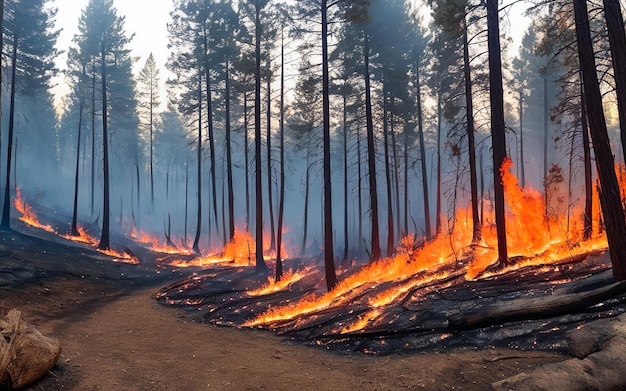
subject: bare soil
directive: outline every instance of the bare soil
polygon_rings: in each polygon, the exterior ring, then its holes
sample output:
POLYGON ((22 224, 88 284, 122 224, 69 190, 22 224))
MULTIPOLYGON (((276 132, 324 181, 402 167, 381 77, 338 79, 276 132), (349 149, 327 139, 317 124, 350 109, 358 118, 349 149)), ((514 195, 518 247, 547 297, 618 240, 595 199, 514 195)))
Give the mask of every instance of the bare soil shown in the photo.
POLYGON ((61 341, 62 353, 57 365, 40 381, 26 388, 30 390, 349 390, 489 390, 492 383, 569 357, 545 352, 526 352, 502 349, 479 350, 471 348, 438 353, 378 356, 332 352, 320 347, 305 346, 265 331, 227 328, 194 322, 191 316, 183 311, 158 304, 153 297, 163 283, 152 281, 148 286, 109 278, 52 276, 23 284, 0 287, 0 315, 14 307, 21 309, 26 320, 33 324, 43 333, 61 341))

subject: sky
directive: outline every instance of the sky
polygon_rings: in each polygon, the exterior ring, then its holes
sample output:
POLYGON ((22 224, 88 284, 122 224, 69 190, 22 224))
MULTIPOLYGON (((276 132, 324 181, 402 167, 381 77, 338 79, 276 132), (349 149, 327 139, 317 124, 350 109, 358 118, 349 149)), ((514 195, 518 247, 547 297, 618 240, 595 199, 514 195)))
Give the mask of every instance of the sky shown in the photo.
MULTIPOLYGON (((150 53, 154 55, 157 65, 160 69, 161 99, 162 109, 164 109, 167 101, 164 85, 170 74, 165 68, 168 55, 167 43, 168 44, 167 24, 170 20, 169 14, 173 7, 173 0, 114 0, 114 7, 118 10, 118 14, 126 18, 126 31, 128 35, 135 34, 130 46, 133 57, 137 58, 134 69, 135 75, 140 71, 150 53)), ((53 0, 50 6, 58 8, 57 19, 57 28, 61 29, 57 47, 60 51, 67 52, 77 31, 79 17, 90 0, 53 0)), ((521 16, 526 6, 517 2, 508 12, 514 42, 511 46, 514 51, 519 44, 523 32, 527 25, 527 20, 521 16)), ((53 81, 56 85, 51 92, 55 93, 57 109, 61 104, 61 99, 68 91, 62 74, 53 81)), ((57 67, 62 70, 66 67, 67 56, 64 52, 57 60, 57 67)), ((430 11, 425 7, 426 12, 430 11)), ((416 6, 418 2, 414 0, 416 6)))
MULTIPOLYGON (((153 53, 156 62, 160 69, 160 81, 163 86, 168 75, 165 69, 168 53, 167 47, 168 37, 166 26, 170 19, 169 14, 173 7, 173 0, 114 0, 114 6, 118 11, 118 15, 125 16, 126 20, 126 31, 128 35, 135 34, 130 46, 133 57, 138 58, 133 72, 137 73, 142 68, 149 54, 153 53)), ((58 8, 57 19, 57 28, 62 29, 57 44, 57 49, 65 52, 71 45, 73 37, 78 31, 77 27, 80 15, 88 3, 88 0, 53 0, 51 6, 58 8)), ((62 75, 55 79, 56 87, 52 90, 57 98, 57 105, 60 104, 59 98, 68 92, 64 83, 62 75)), ((67 59, 66 53, 57 58, 57 67, 64 70, 67 59)), ((161 102, 166 103, 165 93, 162 92, 161 102)))

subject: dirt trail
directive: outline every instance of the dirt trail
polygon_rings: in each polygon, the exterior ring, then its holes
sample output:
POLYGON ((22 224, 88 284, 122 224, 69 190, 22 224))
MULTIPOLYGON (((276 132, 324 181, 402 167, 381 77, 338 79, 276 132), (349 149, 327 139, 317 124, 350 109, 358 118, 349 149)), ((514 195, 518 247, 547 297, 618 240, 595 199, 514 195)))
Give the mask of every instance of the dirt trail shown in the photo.
POLYGON ((24 311, 26 319, 37 326, 43 333, 60 339, 63 350, 58 364, 40 382, 27 389, 34 390, 342 390, 402 390, 413 389, 436 390, 485 390, 493 382, 550 362, 564 360, 563 356, 546 353, 502 350, 467 350, 433 354, 392 355, 379 357, 357 354, 343 354, 292 342, 266 331, 240 330, 196 323, 184 312, 158 304, 152 297, 159 287, 124 287, 101 280, 75 279, 52 279, 22 288, 0 289, 0 312, 16 305, 24 311))

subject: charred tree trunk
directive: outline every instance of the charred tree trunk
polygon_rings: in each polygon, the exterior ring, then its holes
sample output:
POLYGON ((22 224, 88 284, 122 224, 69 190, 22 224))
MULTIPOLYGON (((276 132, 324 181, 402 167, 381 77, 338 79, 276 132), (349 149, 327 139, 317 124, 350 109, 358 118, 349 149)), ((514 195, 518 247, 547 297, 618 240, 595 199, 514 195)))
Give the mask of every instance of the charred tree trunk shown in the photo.
POLYGON ((392 147, 392 157, 394 170, 393 171, 395 191, 395 201, 396 213, 395 217, 396 223, 396 231, 400 239, 408 232, 402 232, 401 226, 400 211, 400 177, 396 138, 395 131, 395 118, 392 113, 390 125, 390 131, 392 147))
POLYGON ((525 188, 525 165, 524 154, 523 123, 523 110, 524 92, 523 88, 520 88, 519 93, 519 119, 520 123, 519 127, 520 147, 519 165, 520 171, 520 176, 521 186, 525 188))
POLYGON ((327 12, 327 0, 322 0, 321 5, 322 39, 322 66, 323 72, 322 76, 323 84, 323 161, 324 191, 324 255, 325 277, 328 291, 332 290, 337 283, 334 261, 332 210, 331 167, 330 140, 330 102, 329 100, 330 90, 328 55, 328 35, 327 12))
POLYGON ((91 179, 90 208, 92 217, 94 213, 95 197, 95 128, 96 106, 96 62, 94 58, 92 65, 92 86, 91 109, 91 179))
POLYGON ((347 107, 347 93, 344 91, 342 95, 342 99, 343 105, 342 109, 343 117, 343 159, 344 181, 343 185, 344 195, 344 215, 343 213, 344 221, 344 250, 342 262, 344 266, 347 266, 349 254, 349 238, 348 215, 348 142, 347 107))
POLYGON ((198 132, 197 155, 197 220, 195 238, 192 247, 197 254, 200 254, 199 243, 201 233, 202 217, 202 185, 201 187, 202 179, 202 86, 202 79, 200 75, 199 79, 198 90, 198 132))
POLYGON ((189 190, 189 160, 187 156, 185 167, 185 195, 184 218, 184 234, 183 239, 184 243, 184 247, 187 248, 187 240, 188 218, 188 206, 189 196, 188 198, 189 190))
POLYGON ((269 59, 269 54, 268 52, 267 69, 267 101, 266 124, 266 136, 267 158, 267 175, 268 197, 268 208, 270 224, 270 246, 269 251, 273 253, 276 249, 274 214, 273 197, 272 174, 272 157, 271 134, 271 63, 269 59))
POLYGON ((424 136, 422 105, 421 100, 420 77, 420 73, 419 62, 415 64, 416 84, 416 99, 418 122, 418 134, 420 145, 420 154, 421 166, 423 198, 426 240, 432 239, 430 211, 430 206, 428 184, 426 160, 426 152, 424 136))
POLYGON ((584 220, 583 223, 583 238, 586 240, 591 238, 593 230, 593 215, 593 185, 591 157, 588 120, 584 94, 584 88, 581 75, 581 127, 582 139, 584 172, 585 192, 584 220))
POLYGON ((605 17, 606 21, 616 86, 617 102, 620 124, 620 131, 624 161, 626 163, 626 33, 624 29, 624 22, 621 8, 619 0, 603 0, 605 17))
POLYGON ((361 253, 363 249, 363 244, 365 239, 363 235, 363 186, 362 166, 361 157, 362 156, 361 149, 361 138, 359 129, 357 127, 356 137, 357 135, 357 160, 358 182, 357 186, 358 200, 358 216, 357 220, 358 224, 358 244, 359 253, 361 253))
POLYGON ((108 120, 107 113, 108 109, 107 94, 107 85, 106 54, 104 46, 102 42, 101 55, 101 68, 102 74, 101 78, 102 100, 102 107, 103 161, 103 208, 102 215, 103 219, 101 239, 97 249, 106 250, 110 249, 110 229, 109 225, 110 217, 110 192, 109 169, 108 136, 108 120))
POLYGON ((250 220, 250 183, 249 150, 248 123, 248 109, 247 104, 248 98, 247 93, 244 93, 244 157, 245 179, 245 214, 246 230, 249 231, 251 227, 250 220))
MULTIPOLYGON (((216 167, 215 144, 213 124, 212 96, 210 75, 210 71, 207 69, 205 73, 207 108, 207 126, 211 166, 210 173, 212 198, 213 216, 216 226, 216 231, 219 232, 219 225, 217 211, 217 198, 216 175, 216 167)), ((209 232, 209 246, 211 243, 211 236, 209 232)), ((211 219, 209 216, 209 228, 211 225, 211 219)))
POLYGON ((75 172, 74 185, 73 213, 70 231, 70 236, 80 236, 78 229, 77 219, 78 209, 78 194, 79 178, 80 156, 80 151, 82 131, 83 116, 84 104, 84 100, 81 93, 79 105, 79 114, 77 142, 77 151, 75 172))
POLYGON ((154 103, 154 98, 153 83, 151 80, 150 85, 150 90, 149 119, 150 133, 149 150, 150 148, 149 154, 150 164, 149 162, 150 178, 151 206, 153 209, 154 205, 154 155, 154 146, 153 148, 154 140, 154 121, 153 117, 154 103))
POLYGON ((13 143, 14 124, 15 112, 15 101, 16 79, 17 56, 18 36, 14 33, 11 60, 11 84, 10 97, 9 120, 8 138, 7 147, 7 157, 6 170, 5 187, 2 219, 0 222, 0 228, 7 231, 11 231, 10 222, 10 211, 11 207, 10 186, 11 166, 13 143))
POLYGON ((257 1, 255 4, 255 58, 256 62, 255 69, 255 194, 256 215, 255 234, 256 244, 255 251, 256 268, 258 272, 268 273, 268 268, 263 257, 263 206, 262 187, 261 156, 261 33, 262 29, 260 17, 261 4, 257 1))
POLYGON ((377 181, 376 176, 375 148, 375 144, 372 113, 371 90, 369 62, 369 36, 365 34, 364 54, 365 66, 365 76, 366 110, 367 132, 367 145, 368 167, 371 221, 371 257, 373 261, 381 258, 381 254, 379 232, 378 207, 377 181))
POLYGON ((548 198, 548 185, 547 181, 548 173, 548 118, 549 114, 548 99, 548 84, 547 65, 546 68, 543 80, 543 86, 544 98, 543 96, 544 104, 544 130, 543 153, 543 174, 544 192, 545 216, 548 216, 549 201, 548 198))
MULTIPOLYGON (((234 198, 233 181, 232 158, 231 133, 230 92, 230 85, 229 60, 227 57, 225 68, 226 75, 225 76, 225 122, 226 144, 226 154, 228 197, 228 241, 232 240, 234 236, 234 198)), ((223 227, 225 233, 227 227, 223 227)))
POLYGON ((391 181, 389 148, 388 125, 387 92, 383 91, 383 126, 384 148, 385 172, 387 199, 387 256, 391 257, 393 253, 395 240, 394 237, 394 223, 392 203, 392 190, 391 181))
POLYGON ((436 201, 436 234, 439 235, 442 229, 441 212, 442 208, 441 201, 441 162, 442 120, 441 97, 438 93, 437 102, 437 178, 436 201))
POLYGON ((310 170, 311 168, 309 164, 309 158, 308 154, 309 152, 307 148, 307 167, 305 177, 305 198, 304 202, 303 223, 303 234, 301 248, 301 256, 305 253, 306 249, 306 245, 308 232, 308 214, 309 196, 310 186, 309 188, 310 170))
POLYGON ((583 78, 585 98, 597 168, 601 189, 600 198, 613 269, 614 279, 621 281, 626 280, 626 224, 620 196, 620 191, 614 167, 614 161, 611 149, 602 104, 602 98, 596 72, 596 67, 589 23, 586 0, 574 0, 574 8, 579 57, 583 78))
POLYGON ((279 196, 278 225, 277 240, 275 276, 275 281, 280 281, 283 275, 282 260, 282 240, 283 224, 284 210, 285 188, 285 164, 284 141, 284 89, 285 85, 284 74, 284 31, 281 29, 281 68, 280 91, 280 117, 279 130, 280 134, 279 139, 280 168, 279 179, 279 196))
POLYGON ((505 216, 504 191, 501 175, 501 168, 506 156, 505 128, 501 57, 499 27, 498 0, 487 0, 488 47, 489 55, 489 70, 491 114, 492 142, 493 153, 494 191, 495 216, 498 242, 498 261, 500 265, 508 265, 509 261, 507 250, 505 216))
MULTIPOLYGON (((467 26, 465 26, 463 31, 464 61, 464 74, 465 92, 466 114, 468 145, 468 153, 470 168, 470 179, 473 231, 472 242, 477 244, 481 239, 481 232, 482 226, 479 213, 478 200, 477 170, 476 166, 475 147, 475 132, 473 106, 472 88, 469 51, 469 46, 467 32, 467 26)), ((498 173, 497 175, 499 178, 499 170, 493 170, 498 173)))
POLYGON ((408 199, 408 193, 409 185, 408 178, 409 156, 409 128, 406 122, 403 129, 404 143, 404 166, 404 188, 403 201, 404 205, 403 212, 403 221, 404 231, 407 235, 409 231, 408 226, 409 206, 408 199))

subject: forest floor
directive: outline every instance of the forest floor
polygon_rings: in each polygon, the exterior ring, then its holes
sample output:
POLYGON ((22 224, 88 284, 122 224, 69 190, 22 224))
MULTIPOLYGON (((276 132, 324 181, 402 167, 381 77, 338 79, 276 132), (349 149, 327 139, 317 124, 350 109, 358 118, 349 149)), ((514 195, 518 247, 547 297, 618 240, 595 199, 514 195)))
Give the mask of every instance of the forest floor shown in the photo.
POLYGON ((329 351, 321 347, 305 346, 267 331, 229 328, 194 322, 189 314, 179 309, 166 307, 154 301, 154 294, 163 286, 180 278, 180 274, 145 270, 139 266, 118 264, 106 260, 93 262, 98 257, 83 249, 74 251, 53 243, 42 242, 39 238, 16 234, 3 236, 0 243, 0 316, 13 307, 20 309, 25 319, 46 335, 61 340, 62 351, 59 361, 40 381, 25 388, 29 390, 383 390, 486 390, 493 383, 556 363, 567 362, 571 357, 548 352, 466 348, 434 353, 375 355, 329 351))

